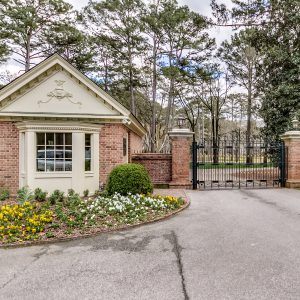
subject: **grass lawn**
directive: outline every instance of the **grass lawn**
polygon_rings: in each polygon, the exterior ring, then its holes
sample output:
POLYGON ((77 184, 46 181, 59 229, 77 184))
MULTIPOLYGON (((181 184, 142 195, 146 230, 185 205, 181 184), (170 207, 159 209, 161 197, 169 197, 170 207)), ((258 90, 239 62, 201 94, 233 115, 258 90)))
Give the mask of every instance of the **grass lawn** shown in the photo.
POLYGON ((212 162, 205 163, 201 163, 199 161, 197 165, 198 169, 236 169, 255 168, 268 168, 277 167, 276 164, 270 163, 248 163, 250 164, 244 163, 227 163, 221 162, 223 163, 210 163, 212 162))

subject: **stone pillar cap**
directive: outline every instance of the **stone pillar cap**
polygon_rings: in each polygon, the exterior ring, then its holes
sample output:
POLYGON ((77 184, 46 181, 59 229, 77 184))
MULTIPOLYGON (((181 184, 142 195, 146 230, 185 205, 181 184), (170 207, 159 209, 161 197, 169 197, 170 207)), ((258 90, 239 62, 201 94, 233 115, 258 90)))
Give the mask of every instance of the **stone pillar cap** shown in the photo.
POLYGON ((300 130, 292 130, 294 131, 289 131, 283 134, 281 137, 283 140, 292 139, 300 139, 300 130))
POLYGON ((191 137, 195 134, 190 129, 186 128, 176 128, 172 129, 172 130, 168 132, 168 135, 171 137, 191 137))

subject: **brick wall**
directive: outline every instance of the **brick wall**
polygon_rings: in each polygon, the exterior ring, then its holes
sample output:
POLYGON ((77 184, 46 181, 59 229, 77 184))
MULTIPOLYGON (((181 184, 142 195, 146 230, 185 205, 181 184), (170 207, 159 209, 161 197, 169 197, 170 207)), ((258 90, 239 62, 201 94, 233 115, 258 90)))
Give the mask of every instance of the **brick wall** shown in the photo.
POLYGON ((130 156, 131 152, 137 151, 141 151, 142 142, 141 138, 133 132, 129 130, 124 125, 120 124, 106 124, 101 128, 100 135, 100 145, 99 156, 100 163, 99 167, 100 177, 100 182, 105 183, 109 174, 114 167, 119 164, 125 163, 130 161, 130 156), (123 138, 128 138, 128 152, 126 156, 123 155, 123 138))
POLYGON ((16 194, 19 187, 19 133, 13 122, 4 122, 0 121, 0 187, 8 188, 11 194, 16 194))
POLYGON ((135 133, 131 131, 129 133, 129 158, 131 158, 134 153, 140 153, 142 150, 143 143, 142 142, 142 138, 135 133))
POLYGON ((172 158, 171 154, 148 153, 144 153, 140 154, 133 154, 131 159, 133 163, 139 163, 143 165, 147 170, 148 171, 153 183, 156 184, 167 184, 171 181, 172 163, 172 158))

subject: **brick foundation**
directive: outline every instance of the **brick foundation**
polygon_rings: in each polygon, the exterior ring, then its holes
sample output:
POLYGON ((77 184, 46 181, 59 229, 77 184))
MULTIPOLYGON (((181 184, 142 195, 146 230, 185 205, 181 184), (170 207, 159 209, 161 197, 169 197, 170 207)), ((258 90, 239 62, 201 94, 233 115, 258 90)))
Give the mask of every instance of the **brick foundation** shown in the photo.
POLYGON ((172 178, 171 176, 172 172, 172 158, 171 154, 148 153, 144 153, 140 154, 136 154, 132 155, 131 159, 133 163, 138 163, 143 165, 146 169, 147 170, 154 185, 168 184, 171 182, 172 178))
POLYGON ((0 121, 0 188, 4 188, 9 189, 11 194, 16 194, 19 187, 19 133, 13 122, 4 122, 0 121))

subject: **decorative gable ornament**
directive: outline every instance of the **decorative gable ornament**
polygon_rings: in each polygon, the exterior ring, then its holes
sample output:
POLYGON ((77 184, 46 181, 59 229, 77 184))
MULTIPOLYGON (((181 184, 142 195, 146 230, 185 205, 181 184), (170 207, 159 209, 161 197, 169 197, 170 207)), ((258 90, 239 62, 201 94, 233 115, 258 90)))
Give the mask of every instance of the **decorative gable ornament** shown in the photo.
POLYGON ((55 80, 55 82, 57 86, 57 88, 56 88, 47 94, 48 98, 48 100, 42 101, 44 100, 39 100, 38 103, 39 105, 42 104, 48 103, 52 101, 55 97, 58 101, 62 101, 63 99, 67 99, 70 103, 81 106, 83 104, 80 102, 76 102, 71 99, 73 96, 72 94, 64 90, 63 86, 65 82, 64 80, 55 80))

